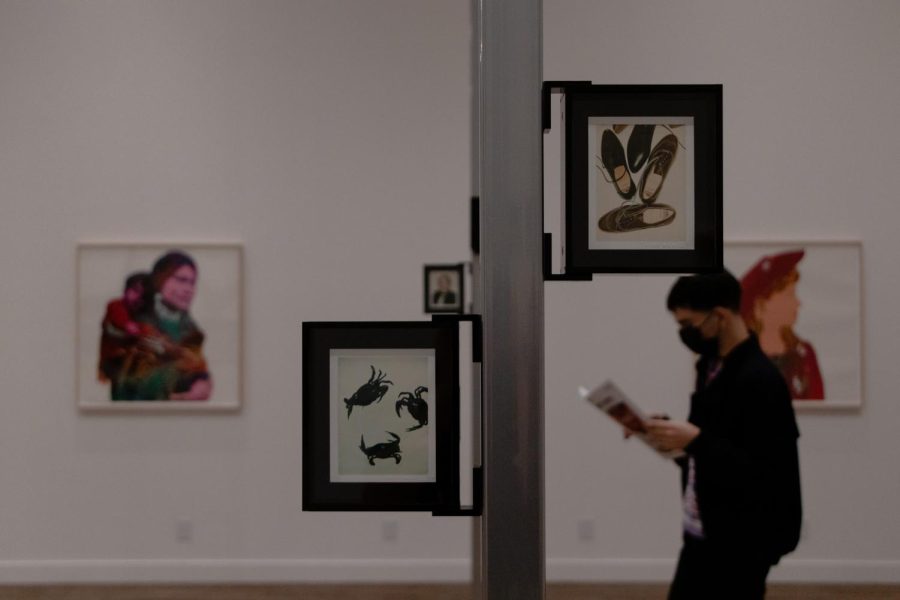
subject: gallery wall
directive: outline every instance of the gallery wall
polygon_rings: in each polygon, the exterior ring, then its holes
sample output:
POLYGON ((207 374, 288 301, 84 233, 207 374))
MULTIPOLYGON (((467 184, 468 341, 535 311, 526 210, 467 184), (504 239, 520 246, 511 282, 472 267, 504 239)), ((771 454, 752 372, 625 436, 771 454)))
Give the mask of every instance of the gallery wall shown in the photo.
MULTIPOLYGON (((806 507, 801 547, 773 572, 773 578, 817 580, 900 580, 900 522, 894 514, 900 491, 896 467, 900 448, 893 430, 900 417, 896 394, 896 333, 899 329, 895 223, 900 215, 892 184, 894 145, 900 134, 894 113, 900 99, 900 40, 900 4, 888 1, 729 2, 694 0, 687 2, 646 1, 625 3, 546 0, 544 4, 544 79, 631 84, 723 83, 724 89, 724 220, 726 240, 861 241, 863 250, 863 405, 862 410, 799 414, 802 481, 806 507)), ((679 542, 681 520, 676 470, 633 441, 623 442, 619 429, 575 395, 577 385, 594 385, 611 376, 643 407, 684 416, 692 380, 691 356, 679 343, 675 326, 665 310, 665 296, 674 276, 602 276, 589 283, 548 284, 546 293, 548 574, 552 578, 591 580, 602 578, 665 579, 671 575, 679 542)), ((549 192, 558 192, 558 180, 547 183, 549 192)))
POLYGON ((366 1, 3 1, 0 5, 0 168, 2 179, 0 270, 3 281, 0 428, 0 580, 434 579, 468 577, 469 522, 412 514, 301 513, 300 323, 304 320, 417 320, 422 314, 422 264, 467 261, 470 183, 470 15, 468 2, 366 1), (80 414, 75 408, 75 250, 78 241, 240 242, 244 249, 244 408, 239 414, 151 415, 80 414))
MULTIPOLYGON (((470 528, 468 520, 393 513, 304 513, 300 511, 300 321, 421 319, 421 264, 467 260, 470 180, 470 2, 457 0, 193 2, 0 0, 0 276, 3 282, 0 427, 0 581, 163 581, 464 580, 469 576, 470 528), (240 242, 244 247, 244 408, 239 414, 155 415, 80 414, 75 407, 75 250, 79 241, 240 242)), ((897 124, 900 8, 891 1, 693 2, 616 3, 545 0, 544 79, 586 79, 607 83, 724 83, 725 221, 727 238, 766 240, 861 240, 864 254, 864 407, 857 411, 800 415, 806 526, 802 546, 774 574, 787 579, 896 581, 900 572, 900 525, 893 508, 900 496, 893 355, 898 324, 894 228, 900 213, 891 190, 897 124)), ((625 444, 616 428, 575 395, 577 388, 614 376, 641 405, 682 415, 690 385, 690 358, 680 346, 662 302, 672 276, 616 277, 546 286, 547 549, 549 579, 664 580, 672 572, 680 519, 675 471, 632 440, 625 444)))

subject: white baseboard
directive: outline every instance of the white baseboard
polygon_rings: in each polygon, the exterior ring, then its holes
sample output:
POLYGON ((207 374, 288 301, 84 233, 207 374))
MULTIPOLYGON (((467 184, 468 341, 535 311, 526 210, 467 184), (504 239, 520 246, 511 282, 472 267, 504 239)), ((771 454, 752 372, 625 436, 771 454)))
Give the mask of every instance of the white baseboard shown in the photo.
POLYGON ((547 580, 552 581, 581 583, 604 582, 662 582, 670 580, 675 568, 675 563, 674 559, 551 559, 547 561, 547 580))
MULTIPOLYGON (((846 560, 786 558, 770 572, 769 582, 824 583, 900 583, 900 560, 846 560)), ((675 557, 668 559, 550 559, 547 565, 547 581, 590 583, 596 582, 669 582, 674 572, 676 562, 675 557)))
MULTIPOLYGON (((402 559, 378 560, 348 559, 333 560, 303 559, 246 560, 238 559, 208 559, 168 560, 54 560, 0 561, 0 584, 121 583, 352 583, 465 583, 471 579, 471 561, 467 559, 402 559)), ((673 559, 549 559, 547 565, 547 581, 587 583, 616 582, 668 582, 674 571, 675 563, 673 559)), ((900 560, 855 560, 787 559, 772 570, 769 582, 862 583, 900 583, 900 560)))
POLYGON ((893 584, 900 583, 900 560, 839 560, 817 559, 785 559, 783 563, 774 568, 769 581, 790 582, 857 583, 877 583, 893 584))
POLYGON ((441 559, 427 560, 415 559, 363 560, 275 559, 269 560, 203 559, 167 560, 57 560, 35 561, 0 561, 0 584, 101 583, 353 583, 359 582, 456 583, 469 581, 471 577, 471 561, 467 559, 441 559))

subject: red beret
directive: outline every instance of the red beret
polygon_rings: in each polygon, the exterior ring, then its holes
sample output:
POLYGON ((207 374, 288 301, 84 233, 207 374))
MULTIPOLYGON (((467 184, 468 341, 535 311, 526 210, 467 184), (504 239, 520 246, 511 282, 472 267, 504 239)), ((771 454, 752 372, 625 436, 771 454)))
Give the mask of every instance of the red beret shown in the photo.
POLYGON ((747 321, 752 318, 754 306, 758 298, 768 296, 774 289, 777 283, 784 277, 790 274, 805 254, 805 250, 800 249, 772 255, 764 256, 745 273, 741 279, 741 315, 747 321))

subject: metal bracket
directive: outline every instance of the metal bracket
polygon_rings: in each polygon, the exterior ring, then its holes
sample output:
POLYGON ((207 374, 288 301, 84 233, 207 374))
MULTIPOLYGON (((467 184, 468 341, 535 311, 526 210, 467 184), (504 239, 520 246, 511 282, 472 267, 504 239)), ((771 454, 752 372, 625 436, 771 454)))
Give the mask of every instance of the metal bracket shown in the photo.
POLYGON ((478 363, 483 362, 483 331, 482 318, 480 314, 432 314, 432 321, 437 322, 437 321, 466 322, 471 322, 473 329, 472 350, 473 362, 478 363))
POLYGON ((432 516, 481 516, 483 511, 483 467, 479 466, 474 468, 472 473, 473 477, 473 505, 470 507, 444 507, 436 509, 432 511, 432 516))
MULTIPOLYGON (((542 127, 545 134, 552 129, 550 101, 552 93, 560 93, 564 94, 568 91, 592 86, 590 81, 545 81, 542 85, 542 96, 541 100, 542 114, 542 127)), ((592 281, 592 272, 575 272, 553 273, 552 266, 552 233, 543 232, 542 246, 543 264, 543 281, 592 281)), ((542 194, 542 206, 545 199, 542 194)), ((542 143, 542 157, 543 155, 543 141, 542 143)))
MULTIPOLYGON (((480 430, 475 434, 479 436, 478 447, 480 451, 478 458, 478 466, 472 469, 473 485, 472 490, 473 494, 471 506, 461 506, 449 505, 436 508, 432 511, 432 516, 481 516, 483 509, 483 493, 484 487, 483 468, 484 416, 482 391, 483 387, 480 383, 473 395, 477 404, 476 410, 479 415, 480 430)), ((481 314, 434 314, 431 321, 450 321, 458 323, 466 321, 472 323, 472 362, 479 365, 483 362, 483 326, 481 314)), ((483 372, 479 366, 478 371, 478 377, 483 377, 483 372)))
POLYGON ((592 281, 592 273, 588 272, 568 272, 556 274, 552 272, 552 233, 543 232, 543 275, 545 281, 592 281))
POLYGON ((552 127, 551 119, 550 100, 551 94, 556 93, 565 94, 567 90, 588 87, 592 85, 592 81, 544 81, 542 85, 542 100, 541 104, 542 114, 542 128, 545 133, 549 131, 552 127))
POLYGON ((480 253, 480 196, 472 196, 470 200, 470 244, 473 255, 478 256, 480 253))

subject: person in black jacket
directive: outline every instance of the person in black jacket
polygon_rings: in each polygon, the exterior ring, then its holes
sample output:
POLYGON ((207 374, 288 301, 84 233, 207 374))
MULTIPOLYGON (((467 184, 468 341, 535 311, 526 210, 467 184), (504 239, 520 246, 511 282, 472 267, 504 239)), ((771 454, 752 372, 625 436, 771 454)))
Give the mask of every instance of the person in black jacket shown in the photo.
POLYGON ((666 304, 679 326, 682 343, 698 354, 696 384, 687 421, 677 421, 664 418, 650 419, 647 425, 649 441, 662 450, 684 450, 684 455, 677 460, 682 472, 684 540, 668 599, 764 599, 768 572, 783 556, 796 548, 799 538, 802 514, 797 442, 799 435, 789 389, 780 372, 760 348, 757 338, 748 331, 740 314, 740 283, 728 272, 679 278, 670 292, 666 304))

